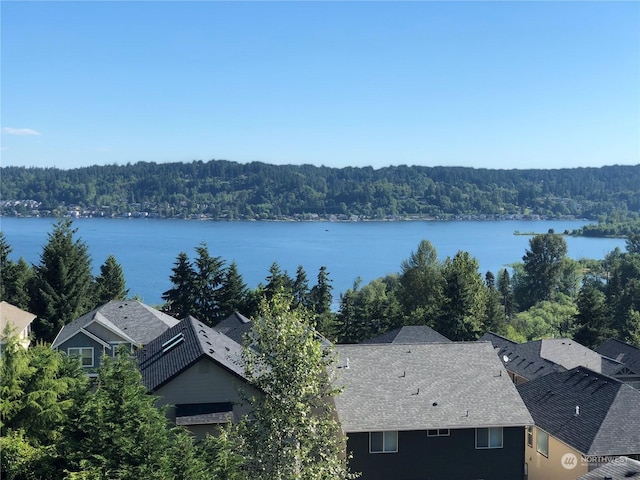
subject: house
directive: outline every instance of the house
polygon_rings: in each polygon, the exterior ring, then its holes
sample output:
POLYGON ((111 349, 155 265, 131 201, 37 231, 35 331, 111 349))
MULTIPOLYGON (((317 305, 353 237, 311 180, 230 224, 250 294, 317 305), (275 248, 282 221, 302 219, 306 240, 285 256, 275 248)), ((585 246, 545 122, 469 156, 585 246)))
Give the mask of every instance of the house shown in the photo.
POLYGON ((532 341, 520 344, 494 333, 488 332, 478 340, 491 342, 498 356, 502 360, 514 383, 518 385, 528 381, 536 379, 553 372, 569 370, 577 366, 582 366, 607 375, 614 376, 625 366, 620 362, 602 355, 588 348, 569 338, 547 339, 532 341))
POLYGON ((624 457, 618 457, 607 463, 577 478, 577 480, 625 480, 631 478, 640 479, 640 462, 623 456, 624 457))
POLYGON ((600 354, 613 359, 623 364, 619 371, 616 372, 615 377, 623 382, 628 383, 635 388, 640 389, 640 349, 616 339, 611 338, 607 340, 595 350, 600 354))
POLYGON ((177 425, 185 426, 198 438, 202 438, 208 433, 214 434, 221 424, 237 421, 250 410, 245 399, 259 394, 246 381, 242 359, 242 346, 224 334, 205 325, 194 317, 187 317, 136 352, 135 354, 144 384, 150 393, 158 397, 157 405, 168 407, 167 417, 177 425))
POLYGON ((623 455, 638 459, 640 454, 640 391, 613 378, 584 367, 577 367, 563 372, 554 372, 516 387, 532 416, 536 426, 527 431, 526 461, 528 470, 528 480, 573 480, 606 462, 623 455))
POLYGON ((10 331, 18 337, 20 343, 24 348, 28 348, 30 343, 31 325, 36 316, 13 305, 3 300, 0 304, 0 353, 6 341, 5 334, 10 331))
POLYGON ((82 366, 86 369, 90 376, 96 375, 95 371, 100 364, 100 360, 103 355, 113 356, 119 346, 123 345, 133 350, 146 344, 157 337, 171 327, 177 324, 178 320, 138 301, 130 300, 123 301, 112 301, 99 307, 64 326, 53 341, 52 348, 80 358, 82 366))
POLYGON ((224 334, 239 344, 242 345, 245 339, 245 335, 249 333, 252 325, 251 320, 238 312, 234 312, 226 318, 213 327, 216 330, 224 334))
POLYGON ((489 342, 451 342, 422 344, 365 344, 336 346, 337 361, 335 385, 343 390, 335 399, 338 418, 347 439, 347 451, 351 453, 350 470, 362 473, 362 480, 457 479, 513 480, 523 478, 525 429, 533 424, 532 418, 489 342))
POLYGON ((398 343, 402 344, 411 343, 428 343, 451 342, 448 338, 426 325, 419 326, 406 326, 400 327, 370 339, 360 342, 365 344, 376 343, 398 343))

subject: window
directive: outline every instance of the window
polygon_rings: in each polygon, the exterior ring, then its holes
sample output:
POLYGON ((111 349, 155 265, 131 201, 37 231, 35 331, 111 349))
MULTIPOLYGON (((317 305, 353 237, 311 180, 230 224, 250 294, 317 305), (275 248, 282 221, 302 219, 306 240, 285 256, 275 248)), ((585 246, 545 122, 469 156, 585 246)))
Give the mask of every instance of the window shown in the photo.
POLYGON ((548 433, 541 430, 537 428, 537 441, 536 443, 537 451, 546 457, 548 457, 549 451, 548 453, 549 445, 549 437, 548 433))
POLYGON ((370 432, 370 453, 396 453, 398 450, 398 431, 386 431, 384 432, 370 432))
POLYGON ((448 429, 434 429, 430 430, 427 430, 427 437, 445 436, 449 436, 450 434, 450 430, 448 429))
POLYGON ((529 447, 533 447, 533 428, 532 426, 528 426, 527 429, 527 444, 529 447))
POLYGON ((70 347, 67 351, 68 355, 79 358, 83 367, 94 367, 94 360, 93 347, 70 347))
POLYGON ((488 428, 476 428, 476 449, 484 449, 503 448, 503 432, 502 427, 492 427, 488 428))

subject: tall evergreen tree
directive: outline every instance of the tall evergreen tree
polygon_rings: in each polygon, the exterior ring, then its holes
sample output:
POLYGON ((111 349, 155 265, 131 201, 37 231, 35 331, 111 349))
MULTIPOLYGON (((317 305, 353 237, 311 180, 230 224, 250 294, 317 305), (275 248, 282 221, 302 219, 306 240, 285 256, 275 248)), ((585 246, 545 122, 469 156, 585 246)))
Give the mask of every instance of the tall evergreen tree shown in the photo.
POLYGON ((95 478, 130 480, 143 479, 154 479, 163 480, 170 477, 171 464, 168 454, 170 442, 170 433, 164 413, 155 406, 156 399, 147 393, 133 359, 123 351, 119 351, 115 359, 105 357, 99 371, 95 390, 80 407, 80 417, 75 425, 75 430, 69 433, 66 454, 74 468, 69 471, 82 472, 91 472, 95 478))
POLYGON ((41 255, 40 262, 35 268, 33 278, 30 284, 30 303, 29 310, 38 317, 33 324, 33 330, 37 338, 50 343, 60 329, 65 325, 85 313, 93 307, 91 261, 87 246, 81 239, 74 239, 77 230, 72 227, 72 220, 62 219, 55 224, 41 255))
POLYGON ((495 277, 492 272, 488 271, 485 276, 485 283, 487 287, 487 300, 484 326, 483 330, 493 332, 504 336, 506 332, 506 319, 505 310, 501 303, 501 294, 496 288, 495 281, 495 277))
POLYGON ((286 271, 282 271, 280 266, 277 262, 273 262, 269 269, 269 274, 266 279, 267 283, 261 289, 262 293, 268 301, 269 300, 283 291, 288 295, 291 295, 294 281, 288 274, 286 271))
POLYGON ((410 324, 417 325, 421 324, 433 326, 434 321, 439 315, 444 301, 443 294, 444 283, 436 249, 429 241, 423 239, 418 246, 417 250, 411 253, 410 257, 401 264, 399 299, 410 324))
POLYGON ((523 257, 525 277, 520 289, 519 302, 521 308, 527 309, 540 301, 552 299, 553 294, 559 291, 562 270, 567 251, 567 245, 562 235, 550 234, 536 235, 529 240, 529 248, 523 257))
POLYGON ((121 266, 113 255, 109 255, 104 264, 100 266, 100 273, 96 278, 95 282, 96 290, 96 305, 102 305, 112 300, 123 300, 127 297, 129 290, 127 289, 123 271, 121 266))
POLYGON ((162 298, 166 303, 163 309, 164 312, 180 319, 190 315, 195 315, 195 281, 196 273, 186 253, 180 251, 172 269, 172 274, 170 277, 173 287, 162 294, 162 298))
POLYGON ((581 289, 577 302, 578 313, 575 318, 576 330, 573 337, 576 341, 590 348, 594 348, 598 346, 608 338, 614 335, 611 326, 611 317, 607 308, 605 295, 595 282, 587 282, 581 289))
POLYGON ((298 307, 309 308, 311 304, 309 285, 306 273, 302 265, 299 265, 296 272, 296 276, 293 283, 293 304, 297 309, 298 307))
POLYGON ((197 256, 194 262, 196 272, 194 288, 195 312, 194 316, 209 326, 215 326, 221 319, 221 304, 223 292, 222 287, 225 273, 224 262, 220 257, 214 257, 210 255, 207 245, 204 243, 195 248, 197 256))
POLYGON ((22 257, 16 263, 8 258, 12 250, 5 237, 2 231, 0 231, 0 301, 5 301, 21 309, 29 309, 29 296, 27 288, 28 283, 32 275, 32 269, 22 257))
POLYGON ((487 292, 486 287, 478 270, 478 263, 476 259, 471 257, 468 252, 459 251, 452 259, 448 258, 444 263, 442 271, 444 282, 444 295, 446 304, 437 321, 436 330, 452 340, 459 341, 477 340, 483 330, 487 306, 487 292))
POLYGON ((221 288, 220 301, 220 317, 223 319, 237 311, 245 315, 251 314, 248 312, 247 297, 248 293, 246 284, 245 284, 241 275, 238 270, 237 263, 233 260, 225 270, 224 277, 221 288))

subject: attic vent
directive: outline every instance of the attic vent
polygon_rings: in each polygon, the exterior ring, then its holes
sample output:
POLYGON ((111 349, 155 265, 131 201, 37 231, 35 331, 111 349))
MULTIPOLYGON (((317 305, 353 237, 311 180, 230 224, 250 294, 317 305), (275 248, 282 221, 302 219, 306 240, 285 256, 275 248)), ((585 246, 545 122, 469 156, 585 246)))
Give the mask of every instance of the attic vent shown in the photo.
POLYGON ((184 342, 184 336, 182 332, 181 332, 176 335, 167 341, 162 344, 162 352, 165 353, 172 349, 181 343, 184 342))

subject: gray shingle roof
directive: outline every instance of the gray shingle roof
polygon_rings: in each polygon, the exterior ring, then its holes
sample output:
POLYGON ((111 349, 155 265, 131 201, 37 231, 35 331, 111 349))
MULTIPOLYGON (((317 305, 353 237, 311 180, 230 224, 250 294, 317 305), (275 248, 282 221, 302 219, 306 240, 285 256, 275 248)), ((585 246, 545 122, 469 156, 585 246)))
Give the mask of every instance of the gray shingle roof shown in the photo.
POLYGON ((237 343, 222 333, 206 326, 198 320, 192 317, 187 317, 178 324, 165 332, 141 349, 136 352, 138 367, 142 375, 144 385, 152 392, 156 390, 180 373, 191 366, 202 358, 208 358, 241 378, 245 378, 241 358, 242 347, 237 343))
POLYGON ((583 367, 577 367, 565 372, 556 372, 522 384, 517 387, 537 426, 585 455, 619 455, 640 453, 640 391, 609 377, 583 367), (580 413, 575 415, 577 405, 580 413))
POLYGON ((335 385, 344 389, 335 399, 339 419, 345 432, 356 432, 390 430, 421 430, 439 428, 463 428, 497 426, 520 426, 532 424, 532 419, 505 370, 489 343, 459 342, 421 344, 368 344, 336 346, 337 364, 335 385))
POLYGON ((535 379, 555 371, 565 371, 578 366, 582 366, 607 375, 613 375, 622 367, 621 363, 600 354, 568 338, 538 340, 520 344, 490 332, 481 337, 479 341, 491 341, 499 357, 505 364, 508 370, 530 380, 535 379))
POLYGON ((640 462, 629 458, 625 456, 622 456, 593 470, 588 473, 581 476, 575 480, 601 480, 605 479, 616 480, 625 480, 631 478, 640 479, 640 462))
POLYGON ((624 364, 635 373, 640 374, 640 349, 616 339, 611 338, 607 340, 595 350, 600 354, 613 359, 624 364))
POLYGON ((244 343, 245 336, 251 329, 252 324, 250 319, 237 312, 235 312, 212 328, 226 335, 241 345, 244 343))
POLYGON ((448 338, 428 326, 403 326, 362 342, 363 344, 382 343, 399 343, 403 344, 414 343, 433 343, 452 342, 448 338))
POLYGON ((168 315, 138 301, 127 300, 125 301, 111 301, 82 316, 63 327, 54 340, 52 347, 55 348, 94 322, 101 323, 114 331, 124 339, 131 340, 136 344, 146 344, 171 327, 177 324, 178 320, 168 315))

